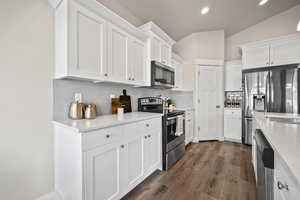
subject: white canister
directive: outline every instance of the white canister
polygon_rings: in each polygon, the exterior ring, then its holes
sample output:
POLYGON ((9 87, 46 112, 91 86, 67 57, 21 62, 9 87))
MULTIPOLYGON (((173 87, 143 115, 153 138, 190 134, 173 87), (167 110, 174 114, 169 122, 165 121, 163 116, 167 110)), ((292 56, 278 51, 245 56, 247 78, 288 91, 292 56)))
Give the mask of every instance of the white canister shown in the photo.
POLYGON ((118 108, 117 111, 117 115, 118 119, 123 119, 124 115, 124 108, 118 108))

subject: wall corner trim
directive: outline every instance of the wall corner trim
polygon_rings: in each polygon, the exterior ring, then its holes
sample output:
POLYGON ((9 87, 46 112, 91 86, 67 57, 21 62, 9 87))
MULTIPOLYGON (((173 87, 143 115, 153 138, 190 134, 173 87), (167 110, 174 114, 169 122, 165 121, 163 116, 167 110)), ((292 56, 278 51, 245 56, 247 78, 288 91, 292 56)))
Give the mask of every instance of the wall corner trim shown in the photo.
POLYGON ((58 193, 59 192, 51 192, 49 193, 44 195, 34 200, 63 200, 58 193))
POLYGON ((223 66, 224 64, 224 60, 217 60, 201 59, 195 59, 193 62, 195 66, 223 66))

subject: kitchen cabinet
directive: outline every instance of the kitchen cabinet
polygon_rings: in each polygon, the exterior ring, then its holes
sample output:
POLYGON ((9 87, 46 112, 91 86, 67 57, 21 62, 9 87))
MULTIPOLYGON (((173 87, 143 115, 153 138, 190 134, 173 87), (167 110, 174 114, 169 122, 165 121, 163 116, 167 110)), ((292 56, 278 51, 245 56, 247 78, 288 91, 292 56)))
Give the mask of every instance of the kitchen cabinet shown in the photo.
POLYGON ((128 45, 129 35, 116 26, 115 26, 111 24, 109 26, 108 36, 109 40, 108 52, 109 56, 109 65, 108 76, 110 80, 115 81, 121 81, 125 82, 126 80, 126 72, 128 65, 127 66, 128 45))
POLYGON ((123 166, 125 163, 120 162, 122 154, 119 146, 113 144, 103 148, 97 148, 86 153, 86 176, 87 174, 86 183, 86 199, 90 200, 105 199, 115 199, 120 193, 120 176, 122 173, 119 166, 123 166))
POLYGON ((226 62, 225 67, 225 91, 242 91, 242 62, 239 60, 235 60, 237 61, 232 61, 226 62))
POLYGON ((175 70, 175 89, 182 89, 183 87, 183 78, 184 80, 183 71, 183 62, 184 62, 182 58, 176 54, 174 52, 172 55, 172 66, 175 70))
POLYGON ((249 44, 244 45, 242 46, 243 68, 244 69, 258 68, 283 65, 296 64, 300 62, 300 35, 298 34, 288 36, 276 38, 269 40, 261 41, 249 44))
POLYGON ((193 142, 194 138, 194 111, 190 110, 191 111, 186 111, 185 116, 186 120, 185 118, 185 143, 186 145, 192 142, 193 142))
POLYGON ((164 42, 162 42, 161 47, 161 63, 166 64, 164 65, 169 65, 170 67, 171 63, 171 54, 172 50, 171 46, 164 42))
POLYGON ((136 85, 145 85, 146 83, 146 66, 147 68, 146 59, 146 44, 132 37, 129 41, 129 51, 128 49, 129 57, 127 75, 127 80, 132 82, 136 85))
POLYGON ((162 63, 168 66, 171 66, 172 48, 172 47, 175 43, 175 41, 166 34, 162 29, 152 22, 150 22, 141 26, 140 29, 149 35, 150 39, 150 42, 148 42, 148 47, 150 50, 150 57, 151 61, 154 60, 162 63))
POLYGON ((111 200, 120 199, 145 179, 157 169, 162 169, 162 134, 161 117, 157 117, 150 119, 144 120, 97 130, 93 130, 82 133, 70 128, 56 124, 54 128, 55 132, 55 187, 61 194, 65 200, 111 200))
POLYGON ((111 82, 135 85, 140 86, 150 86, 150 65, 147 45, 149 36, 117 15, 112 12, 97 1, 87 0, 62 0, 55 10, 55 22, 56 50, 55 48, 56 61, 55 78, 61 79, 68 78, 93 81, 94 82, 111 82))
POLYGON ((242 128, 241 113, 241 109, 235 109, 225 108, 224 111, 224 139, 227 140, 241 143, 242 128))
POLYGON ((288 167, 275 150, 274 165, 274 200, 295 200, 299 199, 300 194, 299 183, 295 178, 290 171, 288 167))

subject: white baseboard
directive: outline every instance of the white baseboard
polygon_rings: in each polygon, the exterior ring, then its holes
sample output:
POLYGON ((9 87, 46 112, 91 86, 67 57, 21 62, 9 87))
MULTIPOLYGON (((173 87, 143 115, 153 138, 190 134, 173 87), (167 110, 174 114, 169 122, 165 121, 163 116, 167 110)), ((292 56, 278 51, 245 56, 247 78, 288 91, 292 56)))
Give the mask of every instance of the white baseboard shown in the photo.
POLYGON ((55 192, 50 192, 52 193, 49 193, 40 197, 37 199, 35 200, 62 200, 59 195, 59 194, 55 192))

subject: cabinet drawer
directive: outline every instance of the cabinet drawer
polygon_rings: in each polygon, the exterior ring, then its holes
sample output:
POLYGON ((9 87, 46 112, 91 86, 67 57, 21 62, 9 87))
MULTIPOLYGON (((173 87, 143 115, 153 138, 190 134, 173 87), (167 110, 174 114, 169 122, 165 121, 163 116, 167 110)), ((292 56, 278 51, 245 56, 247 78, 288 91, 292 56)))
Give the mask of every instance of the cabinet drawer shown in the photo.
POLYGON ((274 183, 274 187, 275 193, 281 193, 285 200, 286 199, 291 200, 295 200, 299 199, 300 193, 299 184, 288 168, 284 162, 279 156, 278 154, 275 154, 275 169, 274 173, 275 179, 274 177, 275 182, 274 183), (283 186, 287 186, 288 187, 281 188, 279 188, 283 186))
POLYGON ((225 109, 224 112, 224 116, 241 117, 241 110, 239 109, 225 109))
POLYGON ((161 129, 162 125, 162 119, 160 118, 157 118, 153 119, 147 120, 140 122, 140 124, 144 131, 145 130, 147 132, 153 130, 161 129))
POLYGON ((123 137, 123 132, 122 127, 124 126, 117 126, 119 127, 115 127, 103 129, 86 133, 84 133, 83 138, 83 149, 84 151, 90 149, 100 146, 112 143, 112 142, 116 142, 122 139, 123 137))

